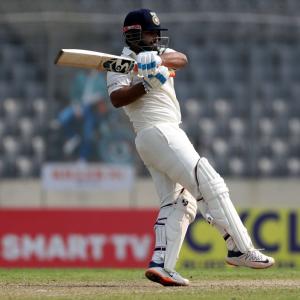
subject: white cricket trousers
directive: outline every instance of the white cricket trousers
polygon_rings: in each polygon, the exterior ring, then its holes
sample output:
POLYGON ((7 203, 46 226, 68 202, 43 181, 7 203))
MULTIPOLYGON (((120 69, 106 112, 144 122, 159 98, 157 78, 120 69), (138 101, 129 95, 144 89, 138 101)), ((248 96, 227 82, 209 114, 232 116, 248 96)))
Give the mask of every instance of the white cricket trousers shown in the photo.
POLYGON ((161 123, 150 128, 144 129, 138 132, 135 141, 136 147, 139 154, 145 165, 148 169, 152 177, 162 206, 172 202, 176 199, 182 187, 186 188, 196 199, 199 195, 198 185, 197 184, 195 174, 195 168, 200 157, 196 151, 185 133, 177 124, 167 123, 161 123))

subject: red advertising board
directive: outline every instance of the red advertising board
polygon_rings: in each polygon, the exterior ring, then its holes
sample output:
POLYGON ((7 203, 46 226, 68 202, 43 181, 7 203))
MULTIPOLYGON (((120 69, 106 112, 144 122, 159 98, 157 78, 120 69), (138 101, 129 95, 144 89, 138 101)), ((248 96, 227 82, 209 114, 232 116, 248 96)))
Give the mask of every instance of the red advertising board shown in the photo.
POLYGON ((146 267, 151 257, 154 243, 153 227, 157 212, 153 210, 141 210, 135 209, 131 210, 75 209, 47 209, 43 210, 37 209, 0 209, 0 267, 111 267, 115 268, 130 267, 146 267))

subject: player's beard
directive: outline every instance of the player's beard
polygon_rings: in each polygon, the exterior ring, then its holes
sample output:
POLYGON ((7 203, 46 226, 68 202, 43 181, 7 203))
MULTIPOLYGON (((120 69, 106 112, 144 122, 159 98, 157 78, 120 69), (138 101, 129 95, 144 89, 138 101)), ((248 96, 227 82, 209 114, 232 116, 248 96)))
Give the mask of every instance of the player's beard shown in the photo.
POLYGON ((157 43, 153 42, 155 43, 148 44, 144 42, 146 41, 142 40, 137 44, 138 48, 139 46, 140 52, 145 51, 158 51, 157 43))
POLYGON ((161 49, 164 49, 168 47, 169 39, 169 37, 158 37, 151 43, 146 43, 145 40, 141 39, 137 41, 133 42, 132 41, 129 45, 131 49, 132 50, 137 54, 141 52, 148 51, 155 51, 160 52, 161 49))

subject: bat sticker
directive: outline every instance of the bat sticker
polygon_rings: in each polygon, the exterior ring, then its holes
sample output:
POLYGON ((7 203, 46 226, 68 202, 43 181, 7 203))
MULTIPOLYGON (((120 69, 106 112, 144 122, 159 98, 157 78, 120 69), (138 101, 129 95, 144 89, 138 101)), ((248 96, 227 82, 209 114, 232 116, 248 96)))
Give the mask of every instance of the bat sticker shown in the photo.
POLYGON ((108 71, 122 73, 129 73, 134 67, 134 61, 130 62, 127 60, 117 59, 110 59, 112 60, 105 61, 103 64, 103 68, 108 71))

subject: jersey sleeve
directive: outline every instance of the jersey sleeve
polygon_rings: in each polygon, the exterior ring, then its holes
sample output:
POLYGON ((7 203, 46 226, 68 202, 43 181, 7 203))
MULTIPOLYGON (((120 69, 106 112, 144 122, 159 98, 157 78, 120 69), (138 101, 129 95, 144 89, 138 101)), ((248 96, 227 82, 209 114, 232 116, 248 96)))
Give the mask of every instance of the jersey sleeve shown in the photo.
POLYGON ((165 48, 161 49, 161 50, 159 54, 160 54, 160 55, 164 53, 168 53, 177 52, 173 49, 169 48, 165 48))
POLYGON ((111 72, 107 72, 107 87, 109 96, 113 91, 114 91, 119 89, 125 86, 127 86, 131 85, 132 80, 130 74, 126 74, 111 72))

